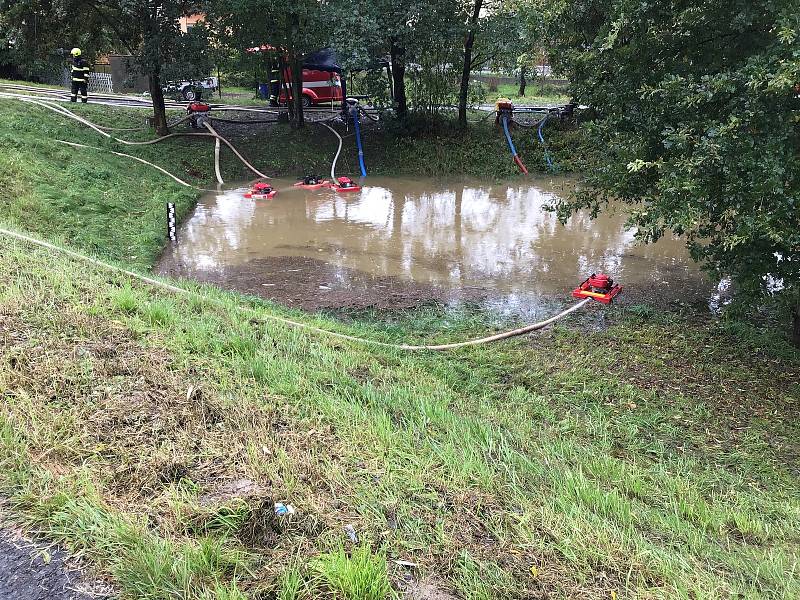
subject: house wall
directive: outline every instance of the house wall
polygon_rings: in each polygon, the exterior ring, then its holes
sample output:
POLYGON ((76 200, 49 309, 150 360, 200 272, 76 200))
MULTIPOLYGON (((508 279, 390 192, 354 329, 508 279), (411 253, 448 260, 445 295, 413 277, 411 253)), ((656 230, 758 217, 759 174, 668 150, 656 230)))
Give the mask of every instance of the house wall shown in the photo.
POLYGON ((179 18, 179 24, 182 32, 187 33, 189 29, 198 23, 204 21, 204 14, 200 13, 179 18))

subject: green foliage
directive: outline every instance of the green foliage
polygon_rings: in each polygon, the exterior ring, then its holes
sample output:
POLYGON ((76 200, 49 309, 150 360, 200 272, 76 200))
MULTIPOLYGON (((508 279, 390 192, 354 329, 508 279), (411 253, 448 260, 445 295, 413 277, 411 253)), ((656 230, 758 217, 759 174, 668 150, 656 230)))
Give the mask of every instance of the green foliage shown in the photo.
POLYGON ((85 56, 91 60, 99 54, 112 49, 113 44, 108 30, 104 25, 101 15, 79 0, 59 0, 55 2, 39 0, 1 0, 0 5, 0 69, 7 69, 18 76, 39 80, 58 77, 70 58, 69 51, 72 47, 79 47, 85 50, 85 56))
POLYGON ((208 30, 201 22, 192 28, 187 33, 175 35, 174 48, 169 58, 162 67, 163 75, 166 80, 202 79, 209 76, 213 70, 213 59, 216 58, 213 51, 213 44, 208 30))
POLYGON ((238 63, 237 68, 242 68, 248 63, 252 65, 256 74, 266 75, 270 66, 280 66, 279 72, 283 73, 286 66, 291 70, 292 94, 293 101, 290 105, 290 115, 294 124, 301 127, 303 120, 303 111, 301 101, 302 59, 309 53, 325 46, 328 39, 328 24, 330 20, 330 5, 312 0, 299 0, 289 3, 273 0, 209 0, 203 4, 207 21, 219 42, 244 57, 248 48, 266 46, 272 47, 273 51, 256 54, 252 59, 248 58, 238 63))
POLYGON ((795 0, 773 0, 766 2, 711 0, 671 2, 628 0, 594 0, 590 2, 565 1, 555 5, 548 16, 553 38, 552 55, 570 76, 576 101, 592 106, 595 118, 590 131, 598 146, 597 166, 588 173, 590 186, 578 198, 560 205, 562 216, 582 206, 598 210, 613 198, 629 205, 631 221, 643 241, 654 241, 670 230, 687 237, 693 256, 718 275, 733 275, 740 290, 754 296, 775 291, 779 281, 783 296, 800 298, 800 99, 796 86, 800 79, 800 14, 795 0))

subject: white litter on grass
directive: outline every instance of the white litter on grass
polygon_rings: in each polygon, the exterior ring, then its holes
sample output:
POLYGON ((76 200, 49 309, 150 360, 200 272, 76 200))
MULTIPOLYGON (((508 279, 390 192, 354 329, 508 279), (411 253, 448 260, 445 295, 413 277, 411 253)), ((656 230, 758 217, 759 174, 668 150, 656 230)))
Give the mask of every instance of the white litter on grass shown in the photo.
POLYGON ((348 524, 343 528, 348 537, 352 543, 358 543, 359 539, 354 527, 352 524, 348 524))
POLYGON ((415 568, 417 567, 417 563, 411 562, 413 561, 399 560, 395 560, 394 563, 400 566, 401 566, 409 568, 415 568))

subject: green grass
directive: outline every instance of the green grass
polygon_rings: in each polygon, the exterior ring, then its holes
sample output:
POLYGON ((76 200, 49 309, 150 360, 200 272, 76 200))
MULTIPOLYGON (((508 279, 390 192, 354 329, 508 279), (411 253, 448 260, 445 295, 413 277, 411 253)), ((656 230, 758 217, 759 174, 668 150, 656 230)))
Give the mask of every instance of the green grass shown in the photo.
POLYGON ((210 102, 217 103, 240 105, 251 105, 263 107, 267 104, 264 100, 259 97, 255 88, 231 86, 225 86, 223 81, 222 96, 217 92, 203 99, 210 102))
POLYGON ((349 554, 342 548, 321 555, 315 558, 311 564, 311 569, 316 587, 342 600, 384 600, 395 597, 387 575, 387 564, 384 556, 373 555, 369 547, 360 545, 349 554))
MULTIPOLYGON (((124 147, 109 141, 89 129, 40 107, 3 99, 0 106, 0 204, 5 222, 19 225, 30 231, 59 238, 77 247, 97 252, 140 268, 149 267, 160 252, 166 237, 164 222, 166 202, 175 202, 179 216, 185 215, 193 205, 198 195, 196 191, 178 185, 149 167, 125 158, 93 150, 78 149, 60 144, 54 140, 72 141, 134 155, 156 163, 197 185, 208 183, 207 174, 199 169, 198 143, 186 139, 154 146, 124 147)), ((102 125, 124 127, 142 125, 147 113, 141 110, 119 111, 89 105, 73 107, 76 112, 102 125)), ((202 153, 212 157, 213 148, 204 140, 202 153)), ((129 139, 137 139, 130 131, 116 134, 129 139)))
POLYGON ((570 101, 570 97, 564 86, 555 86, 551 84, 546 84, 543 88, 539 80, 531 80, 526 87, 526 94, 523 96, 519 96, 519 84, 499 84, 497 92, 490 92, 488 98, 489 102, 493 102, 499 97, 504 97, 509 98, 519 105, 557 105, 564 104, 570 101))
MULTIPOLYGON (((414 560, 417 576, 430 576, 463 598, 602 597, 795 597, 800 591, 797 563, 800 508, 796 467, 800 357, 785 341, 754 330, 732 332, 725 323, 640 310, 610 312, 611 327, 600 332, 558 328, 531 338, 449 354, 413 354, 364 347, 290 329, 259 319, 276 311, 259 303, 244 310, 235 296, 209 289, 204 292, 213 302, 168 295, 6 239, 0 240, 1 429, 0 464, 4 492, 28 524, 84 553, 132 597, 253 598, 264 592, 287 598, 391 597, 384 584, 403 577, 394 559, 414 560), (273 501, 292 502, 298 514, 283 523, 271 516, 273 501), (364 545, 343 551, 343 525, 352 523, 364 545), (244 497, 223 493, 227 483, 241 479, 255 484, 244 497)), ((410 337, 410 323, 382 333, 372 326, 315 319, 325 327, 389 339, 410 337)))
MULTIPOLYGON (((661 313, 647 306, 607 309, 607 329, 560 327, 523 339, 446 354, 412 354, 360 345, 294 330, 268 319, 291 311, 204 287, 200 297, 174 296, 34 247, 0 237, 0 488, 24 524, 82 554, 129 598, 227 599, 392 598, 407 572, 395 559, 415 561, 413 575, 466 599, 551 597, 784 598, 800 596, 797 403, 800 398, 800 355, 774 332, 700 315, 661 313), (274 502, 291 502, 298 513, 287 520, 274 517, 274 502), (349 548, 342 527, 353 524, 361 544, 349 548)), ((186 212, 196 197, 146 168, 113 156, 79 152, 51 143, 58 137, 116 149, 117 145, 41 109, 4 101, 0 106, 0 198, 4 227, 9 224, 144 270, 162 246, 163 203, 173 199, 186 212)), ((502 143, 478 127, 463 135, 440 123, 407 139, 373 131, 366 137, 370 168, 477 172, 490 166, 503 173, 502 143), (384 135, 394 146, 377 146, 384 135)), ((346 324, 323 315, 290 314, 326 328, 387 341, 428 341, 470 337, 498 324, 484 314, 430 310, 389 315, 354 313, 346 324)), ((241 140, 241 147, 259 164, 283 173, 328 161, 333 140, 321 137, 310 151, 311 131, 298 133, 279 128, 282 151, 259 149, 258 140, 241 140)), ((126 149, 203 184, 211 173, 211 145, 184 141, 126 149)), ((144 114, 79 105, 76 110, 105 125, 136 124, 144 114)), ((555 153, 580 143, 580 132, 551 130, 555 153)), ((341 167, 355 168, 351 137, 341 167)), ((241 168, 226 156, 225 175, 241 168)), ((537 155, 521 135, 525 158, 537 155)))

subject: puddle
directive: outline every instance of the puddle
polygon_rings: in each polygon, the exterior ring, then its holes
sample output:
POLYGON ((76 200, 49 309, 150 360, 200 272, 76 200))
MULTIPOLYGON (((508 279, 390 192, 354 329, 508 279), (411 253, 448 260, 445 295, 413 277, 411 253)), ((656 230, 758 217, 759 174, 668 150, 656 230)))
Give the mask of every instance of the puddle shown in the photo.
POLYGON ((593 221, 585 214, 576 214, 565 226, 543 208, 559 194, 568 194, 574 183, 567 178, 529 179, 523 182, 489 184, 476 181, 368 177, 360 193, 338 194, 328 190, 307 191, 292 187, 293 181, 272 181, 279 194, 272 200, 243 199, 244 187, 208 194, 200 200, 193 215, 180 227, 178 244, 167 248, 156 270, 162 274, 198 279, 309 310, 350 307, 406 308, 431 300, 446 302, 479 299, 501 312, 529 314, 549 298, 567 298, 571 289, 591 272, 607 272, 625 286, 625 302, 680 299, 690 301, 712 298, 717 290, 691 260, 681 239, 668 237, 648 246, 637 245, 621 214, 606 214, 593 221))

